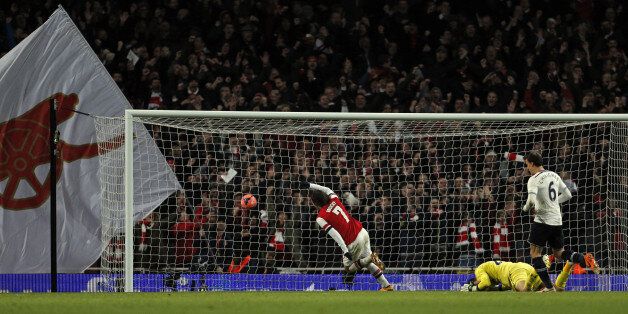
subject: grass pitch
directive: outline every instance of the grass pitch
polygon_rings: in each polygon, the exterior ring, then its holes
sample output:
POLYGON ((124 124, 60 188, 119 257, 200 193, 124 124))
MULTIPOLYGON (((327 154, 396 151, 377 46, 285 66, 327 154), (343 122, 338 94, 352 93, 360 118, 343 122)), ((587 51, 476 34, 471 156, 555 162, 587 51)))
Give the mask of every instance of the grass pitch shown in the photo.
POLYGON ((160 314, 189 313, 305 313, 361 313, 484 313, 628 313, 628 293, 614 292, 594 292, 536 293, 495 292, 479 293, 443 292, 353 292, 332 291, 334 292, 191 292, 169 293, 75 293, 45 294, 0 294, 0 313, 60 313, 64 314, 81 313, 91 314, 136 313, 160 314))

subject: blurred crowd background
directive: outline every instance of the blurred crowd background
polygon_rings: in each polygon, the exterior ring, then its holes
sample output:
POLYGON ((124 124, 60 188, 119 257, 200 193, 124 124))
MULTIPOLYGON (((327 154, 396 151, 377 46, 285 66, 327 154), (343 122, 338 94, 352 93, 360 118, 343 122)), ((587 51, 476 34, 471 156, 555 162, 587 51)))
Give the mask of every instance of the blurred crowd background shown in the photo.
MULTIPOLYGON (((390 112, 624 112, 626 103, 627 57, 625 52, 628 27, 626 11, 621 1, 492 0, 488 1, 273 1, 170 0, 156 1, 60 1, 134 107, 156 109, 390 112)), ((0 53, 6 53, 42 23, 57 5, 54 1, 8 0, 0 8, 4 27, 0 28, 0 53)))

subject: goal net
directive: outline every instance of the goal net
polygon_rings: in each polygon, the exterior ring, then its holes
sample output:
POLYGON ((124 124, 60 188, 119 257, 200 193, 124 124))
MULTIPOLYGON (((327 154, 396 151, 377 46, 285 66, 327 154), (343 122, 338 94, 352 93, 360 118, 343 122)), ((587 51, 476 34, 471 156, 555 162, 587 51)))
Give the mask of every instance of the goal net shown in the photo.
MULTIPOLYGON (((304 180, 331 188, 370 234, 371 247, 386 264, 385 275, 398 290, 456 290, 470 278, 474 267, 490 260, 530 262, 527 238, 534 216, 521 210, 527 196, 526 187, 528 176, 520 156, 531 150, 541 151, 546 169, 559 173, 575 197, 562 205, 565 246, 575 251, 593 253, 603 271, 595 276, 586 269, 575 269, 566 288, 573 290, 625 290, 627 262, 628 166, 628 133, 625 122, 573 121, 473 121, 478 115, 462 120, 419 120, 416 116, 396 116, 400 120, 391 120, 384 115, 353 115, 347 120, 342 114, 309 116, 275 114, 273 119, 241 113, 208 113, 177 117, 158 112, 133 118, 135 124, 144 124, 184 188, 143 219, 133 221, 132 256, 125 254, 124 214, 124 149, 107 149, 101 171, 103 202, 103 236, 112 239, 101 257, 101 268, 110 290, 120 290, 130 278, 136 291, 227 290, 377 290, 377 281, 367 272, 359 272, 353 280, 342 275, 341 251, 332 239, 319 229, 315 221, 318 209, 309 202, 308 191, 299 189, 299 182, 304 180), (254 194, 258 204, 252 208, 241 207, 242 194, 254 194), (133 277, 124 276, 132 267, 133 277)), ((113 139, 124 130, 124 120, 99 118, 96 125, 101 138, 113 139)), ((563 267, 556 261, 550 271, 554 277, 563 267)))

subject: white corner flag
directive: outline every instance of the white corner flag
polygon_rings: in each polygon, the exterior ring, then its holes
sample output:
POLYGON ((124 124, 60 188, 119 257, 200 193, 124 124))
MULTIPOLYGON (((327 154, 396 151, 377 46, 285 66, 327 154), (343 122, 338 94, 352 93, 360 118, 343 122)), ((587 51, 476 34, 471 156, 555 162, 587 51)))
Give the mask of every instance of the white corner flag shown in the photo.
MULTIPOLYGON (((49 157, 50 97, 58 101, 57 120, 60 133, 57 169, 57 240, 58 272, 63 273, 82 272, 98 259, 108 239, 101 239, 101 200, 99 176, 99 155, 93 118, 75 113, 73 109, 99 116, 119 117, 131 106, 65 11, 59 7, 48 20, 0 60, 0 163, 0 273, 50 273, 50 194, 49 157)), ((160 180, 159 190, 151 190, 150 198, 141 198, 143 203, 135 203, 135 218, 148 213, 162 203, 167 197, 180 188, 179 183, 153 141, 144 141, 136 151, 151 152, 151 180, 160 180)), ((137 190, 142 191, 142 182, 136 182, 137 190)))

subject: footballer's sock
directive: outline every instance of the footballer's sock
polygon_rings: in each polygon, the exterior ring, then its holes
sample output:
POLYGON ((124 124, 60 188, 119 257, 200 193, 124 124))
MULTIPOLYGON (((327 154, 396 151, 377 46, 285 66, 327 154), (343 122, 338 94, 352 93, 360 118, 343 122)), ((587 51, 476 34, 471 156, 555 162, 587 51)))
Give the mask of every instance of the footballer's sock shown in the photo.
POLYGON ((585 268, 587 267, 584 256, 583 254, 569 250, 563 250, 561 257, 564 261, 569 261, 573 263, 578 263, 581 267, 585 268))
POLYGON ((535 269, 540 278, 543 282, 544 283, 546 288, 550 289, 554 287, 549 276, 549 274, 545 264, 542 257, 540 256, 532 259, 532 265, 535 269))
POLYGON ((558 287, 564 289, 566 286, 567 281, 572 270, 572 269, 575 264, 570 262, 566 262, 561 272, 558 276, 555 283, 556 287, 558 287))
POLYGON ((367 268, 372 275, 376 278, 381 287, 386 287, 390 284, 389 283, 385 277, 382 270, 374 264, 370 263, 367 267, 367 268))
POLYGON ((349 272, 355 272, 360 270, 371 263, 372 259, 370 253, 368 256, 358 260, 353 263, 349 268, 349 272))

